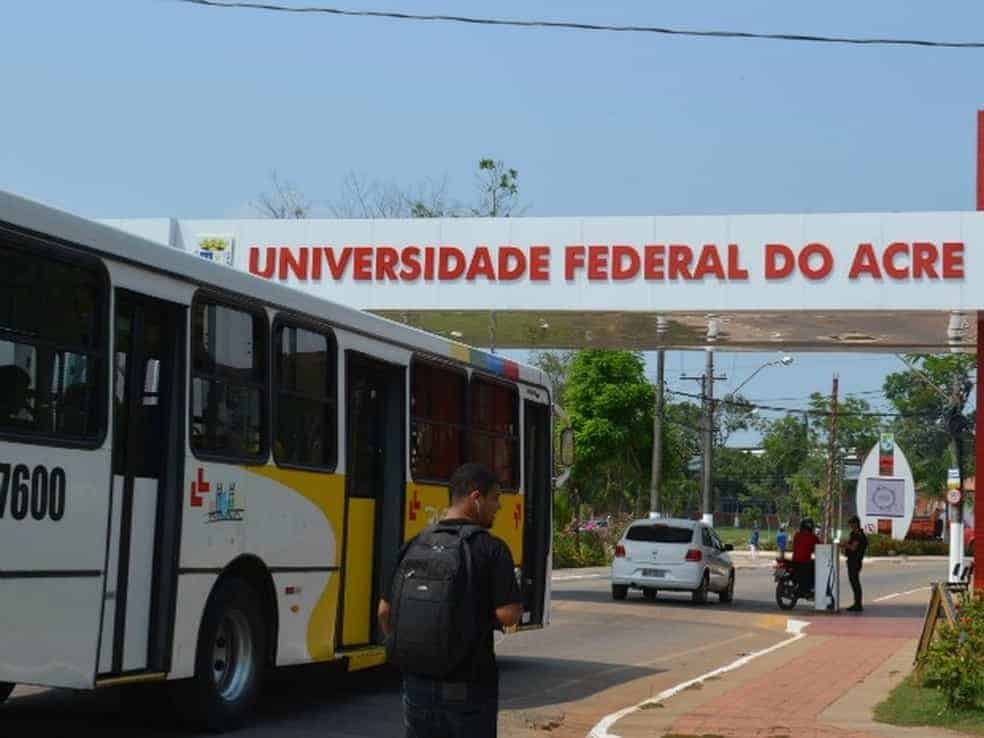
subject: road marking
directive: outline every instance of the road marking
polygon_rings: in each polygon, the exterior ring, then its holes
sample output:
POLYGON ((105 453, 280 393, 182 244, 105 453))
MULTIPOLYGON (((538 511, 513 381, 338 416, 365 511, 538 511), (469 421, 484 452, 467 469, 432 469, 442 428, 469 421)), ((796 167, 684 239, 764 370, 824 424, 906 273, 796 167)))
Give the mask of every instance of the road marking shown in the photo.
POLYGON ((789 619, 787 623, 787 632, 792 633, 792 637, 765 649, 746 655, 727 665, 665 690, 654 697, 650 698, 639 703, 603 717, 592 729, 588 734, 588 738, 619 738, 618 734, 608 733, 609 729, 622 718, 638 710, 644 705, 660 703, 696 684, 700 684, 708 679, 739 668, 755 659, 778 650, 805 637, 804 629, 809 623, 805 621, 789 619))
POLYGON ((610 575, 606 573, 595 573, 597 574, 574 575, 569 575, 552 577, 551 581, 555 582, 560 581, 580 580, 587 579, 606 578, 610 575))
POLYGON ((908 591, 890 594, 873 600, 873 602, 880 602, 889 600, 911 594, 931 589, 927 586, 924 586, 908 591))

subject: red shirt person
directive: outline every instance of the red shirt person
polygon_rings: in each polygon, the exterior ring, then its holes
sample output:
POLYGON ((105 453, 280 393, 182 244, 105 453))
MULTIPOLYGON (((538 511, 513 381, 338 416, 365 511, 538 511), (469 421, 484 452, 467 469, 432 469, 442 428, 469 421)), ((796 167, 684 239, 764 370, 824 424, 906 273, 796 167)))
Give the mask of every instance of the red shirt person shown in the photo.
POLYGON ((795 535, 793 541, 793 546, 792 561, 798 563, 803 563, 811 561, 819 540, 813 531, 812 524, 808 521, 803 521, 799 530, 795 535))

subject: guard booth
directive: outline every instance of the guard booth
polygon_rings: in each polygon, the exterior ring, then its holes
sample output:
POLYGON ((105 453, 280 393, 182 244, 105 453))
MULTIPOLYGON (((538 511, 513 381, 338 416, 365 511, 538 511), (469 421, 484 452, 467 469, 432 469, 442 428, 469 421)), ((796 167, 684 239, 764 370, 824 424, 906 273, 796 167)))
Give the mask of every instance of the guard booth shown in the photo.
MULTIPOLYGON (((399 220, 135 220, 106 222, 265 279, 276 281, 469 344, 502 348, 560 348, 703 349, 729 351, 976 352, 980 372, 984 350, 984 174, 984 114, 978 116, 979 137, 977 211, 560 218, 470 218, 399 220)), ((976 547, 975 586, 984 587, 980 548, 976 547)), ((984 467, 984 444, 978 444, 977 466, 984 467)), ((976 523, 984 523, 984 506, 976 506, 976 523)), ((984 414, 978 414, 977 431, 984 438, 984 414)), ((984 407, 980 383, 976 403, 984 407)))

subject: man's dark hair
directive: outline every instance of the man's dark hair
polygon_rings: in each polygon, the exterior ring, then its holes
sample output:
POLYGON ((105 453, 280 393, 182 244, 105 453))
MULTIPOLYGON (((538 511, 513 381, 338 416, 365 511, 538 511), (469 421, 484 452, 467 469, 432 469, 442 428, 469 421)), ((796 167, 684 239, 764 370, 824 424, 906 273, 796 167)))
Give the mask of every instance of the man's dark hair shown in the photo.
POLYGON ((860 528, 860 518, 856 515, 854 515, 849 518, 848 523, 851 524, 857 524, 860 528))
POLYGON ((449 486, 450 486, 452 502, 456 502, 468 496, 472 491, 477 489, 484 498, 498 482, 494 474, 485 466, 479 463, 464 463, 451 476, 449 486))

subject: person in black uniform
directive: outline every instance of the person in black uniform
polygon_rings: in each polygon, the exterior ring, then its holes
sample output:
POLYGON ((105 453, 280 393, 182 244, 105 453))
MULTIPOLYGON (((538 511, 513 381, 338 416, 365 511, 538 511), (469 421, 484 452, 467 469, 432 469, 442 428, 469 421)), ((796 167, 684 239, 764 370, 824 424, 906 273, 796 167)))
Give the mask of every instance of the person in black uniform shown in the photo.
POLYGON ((862 589, 859 576, 862 568, 862 564, 868 543, 866 535, 861 528, 860 519, 855 515, 848 520, 851 531, 849 539, 846 543, 841 543, 841 547, 846 553, 848 575, 854 598, 854 604, 846 610, 853 612, 862 612, 862 589))

